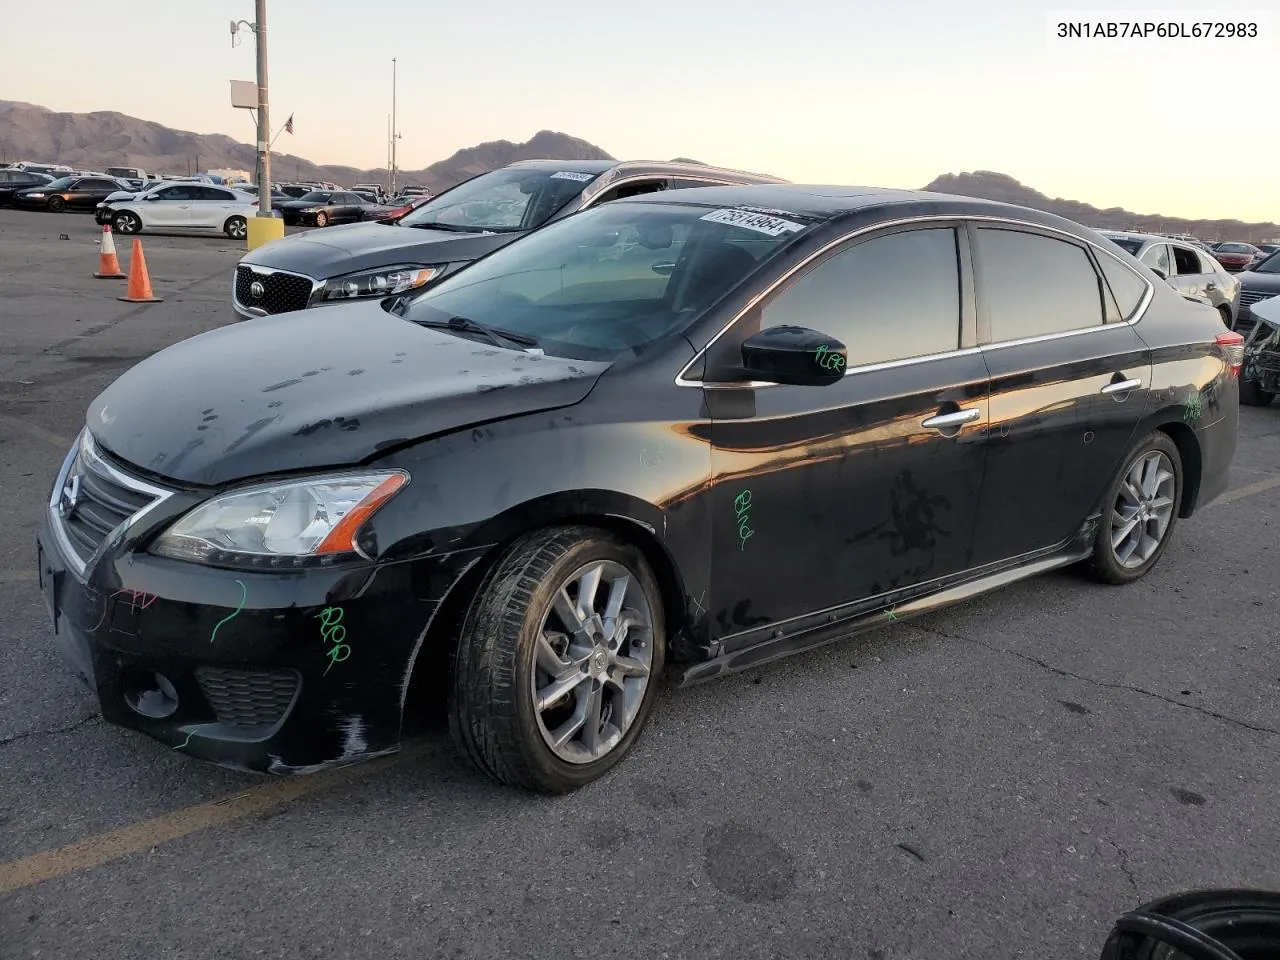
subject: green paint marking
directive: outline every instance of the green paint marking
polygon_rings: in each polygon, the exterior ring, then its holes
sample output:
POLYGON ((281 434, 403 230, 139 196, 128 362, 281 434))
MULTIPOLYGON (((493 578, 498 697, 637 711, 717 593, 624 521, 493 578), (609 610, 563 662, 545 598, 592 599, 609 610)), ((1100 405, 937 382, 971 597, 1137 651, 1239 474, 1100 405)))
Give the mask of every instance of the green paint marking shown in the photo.
POLYGON ((235 582, 240 585, 242 592, 242 596, 238 607, 229 615, 221 620, 214 628, 211 637, 211 645, 216 641, 216 637, 220 627, 237 616, 244 608, 247 598, 247 588, 243 582, 237 579, 235 582))
POLYGON ((885 611, 888 622, 901 622, 901 620, 895 613, 896 606, 885 611))

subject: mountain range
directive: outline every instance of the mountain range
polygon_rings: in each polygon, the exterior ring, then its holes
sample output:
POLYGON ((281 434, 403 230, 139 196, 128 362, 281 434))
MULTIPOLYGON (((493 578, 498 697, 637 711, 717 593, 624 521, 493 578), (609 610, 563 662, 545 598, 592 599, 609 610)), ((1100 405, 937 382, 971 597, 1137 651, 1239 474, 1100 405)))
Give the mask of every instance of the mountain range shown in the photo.
MULTIPOLYGON (((0 100, 0 162, 24 159, 68 164, 78 169, 99 169, 114 165, 137 166, 151 173, 182 174, 221 168, 253 170, 256 159, 254 147, 222 134, 196 134, 114 112, 61 113, 28 103, 0 100)), ((1206 239, 1262 240, 1280 235, 1280 226, 1273 223, 1196 219, 1159 214, 1139 214, 1117 207, 1103 209, 1078 201, 1049 197, 1004 174, 988 170, 939 176, 922 189, 1006 202, 1048 211, 1093 227, 1167 233, 1187 233, 1206 239)), ((467 147, 423 169, 397 171, 399 184, 421 184, 437 192, 472 176, 523 159, 615 159, 601 147, 564 133, 544 129, 522 144, 501 139, 467 147)), ((285 153, 272 151, 272 168, 276 179, 330 180, 343 184, 385 181, 386 168, 365 169, 336 165, 323 165, 285 153)))

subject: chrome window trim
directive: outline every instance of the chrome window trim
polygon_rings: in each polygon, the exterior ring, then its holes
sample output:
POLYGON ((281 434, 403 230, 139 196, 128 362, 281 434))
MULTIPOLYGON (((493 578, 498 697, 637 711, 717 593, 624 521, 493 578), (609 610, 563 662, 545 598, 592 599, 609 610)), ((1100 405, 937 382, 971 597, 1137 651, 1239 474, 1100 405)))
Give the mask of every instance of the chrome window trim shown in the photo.
POLYGON ((121 471, 108 462, 99 454, 88 429, 84 427, 64 460, 49 501, 49 513, 50 527, 66 562, 83 581, 87 568, 97 557, 97 553, 124 530, 131 527, 174 495, 175 491, 153 485, 121 471), (94 469, 104 474, 119 485, 132 491, 154 497, 152 502, 127 518, 105 535, 97 551, 86 561, 81 560, 66 531, 58 507, 68 475, 77 458, 83 454, 93 462, 94 469))
POLYGON ((1082 243, 1107 256, 1132 273, 1146 285, 1146 291, 1130 318, 1117 322, 1009 341, 1000 341, 944 353, 874 364, 847 367, 844 376, 884 369, 924 363, 983 351, 1061 339, 1067 337, 1107 330, 1123 325, 1132 327, 1142 319, 1154 296, 1154 284, 1101 244, 1063 229, 1008 217, 988 215, 932 214, 885 221, 853 230, 831 241, 802 260, 755 296, 708 341, 678 372, 674 381, 676 386, 709 389, 757 389, 782 385, 769 382, 749 381, 708 383, 700 380, 688 380, 684 376, 718 340, 780 286, 809 264, 834 248, 855 238, 876 231, 914 224, 933 223, 993 223, 1057 234, 1078 245, 1082 243))
POLYGON ((241 266, 245 267, 255 274, 266 275, 282 274, 307 280, 312 284, 312 290, 308 297, 307 305, 302 309, 307 309, 317 305, 317 298, 327 282, 298 272, 244 263, 237 263, 232 278, 232 296, 233 308, 243 316, 252 317, 272 316, 267 312, 259 308, 245 306, 238 299, 235 292, 237 271, 241 266))

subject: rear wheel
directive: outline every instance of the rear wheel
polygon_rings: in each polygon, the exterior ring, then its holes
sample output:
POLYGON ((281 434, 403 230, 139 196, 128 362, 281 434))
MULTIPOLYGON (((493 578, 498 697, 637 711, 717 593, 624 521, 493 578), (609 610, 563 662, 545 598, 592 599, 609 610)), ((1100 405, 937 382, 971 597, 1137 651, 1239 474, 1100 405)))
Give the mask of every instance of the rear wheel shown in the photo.
POLYGON ((1224 305, 1217 308, 1222 318, 1225 327, 1229 330, 1233 329, 1233 324, 1230 309, 1224 305))
POLYGON ((227 220, 224 226, 224 231, 229 238, 236 240, 244 239, 247 234, 247 222, 245 218, 240 216, 233 216, 227 220))
POLYGON ((484 579, 463 623, 455 656, 449 714, 451 732, 460 749, 483 772, 501 782, 544 793, 566 793, 596 780, 620 761, 638 737, 651 710, 665 656, 662 598, 655 578, 639 548, 604 531, 576 525, 537 531, 515 542, 484 579))
POLYGON ((50 212, 61 212, 66 208, 66 203, 63 197, 59 196, 52 196, 47 201, 47 207, 50 212))
POLYGON ((1157 430, 1137 444, 1126 457, 1125 465, 1109 489, 1088 569, 1095 579, 1110 584, 1127 584, 1142 578, 1154 567, 1166 548, 1176 526, 1183 482, 1181 458, 1176 446, 1166 434, 1157 430))
POLYGON ((328 216, 323 212, 317 212, 315 215, 315 225, 318 227, 325 227, 328 223, 328 216))
POLYGON ((142 226, 140 218, 135 214, 127 211, 123 211, 116 214, 113 221, 113 229, 120 234, 135 234, 141 232, 142 226))

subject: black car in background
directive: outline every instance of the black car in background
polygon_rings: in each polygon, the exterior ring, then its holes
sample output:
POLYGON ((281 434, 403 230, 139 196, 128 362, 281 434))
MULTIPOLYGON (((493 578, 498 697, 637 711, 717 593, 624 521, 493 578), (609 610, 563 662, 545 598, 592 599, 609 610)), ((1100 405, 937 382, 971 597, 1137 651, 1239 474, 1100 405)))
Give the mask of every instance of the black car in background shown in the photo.
POLYGON ((357 222, 361 220, 365 209, 372 205, 356 194, 345 191, 312 191, 298 199, 280 203, 280 208, 285 225, 305 225, 324 227, 333 224, 357 222))
POLYGON ((1238 318, 1234 328, 1245 334, 1253 328, 1255 321, 1252 311, 1252 306, 1260 301, 1274 297, 1280 296, 1280 253, 1274 253, 1260 262, 1255 264, 1247 270, 1236 275, 1241 283, 1240 304, 1238 318))
POLYGON ((54 182, 55 178, 51 175, 16 169, 0 168, 0 206, 12 205, 14 201, 14 195, 21 191, 31 190, 54 182))
POLYGON ((233 305, 242 317, 275 314, 367 297, 379 297, 421 288, 550 221, 616 199, 670 189, 731 184, 782 183, 777 178, 688 163, 589 161, 523 161, 473 178, 442 193, 395 222, 374 222, 328 230, 321 236, 304 234, 275 241, 248 253, 236 268, 233 305))
POLYGON ((119 180, 102 176, 68 176, 28 189, 17 192, 13 195, 14 206, 45 209, 51 212, 93 210, 110 195, 119 191, 131 190, 129 185, 119 180))
POLYGON ((496 780, 555 793, 602 776, 638 738, 666 667, 691 683, 751 667, 873 627, 893 624, 1025 577, 1079 562, 1103 583, 1133 583, 1156 566, 1179 523, 1224 491, 1236 445, 1242 337, 1099 235, 1045 212, 949 195, 854 188, 758 186, 671 191, 610 203, 555 222, 418 294, 224 326, 149 356, 96 397, 53 485, 39 542, 39 575, 62 648, 97 693, 103 716, 207 761, 280 773, 305 772, 397 750, 410 691, 447 706, 453 735, 466 756, 496 780))

